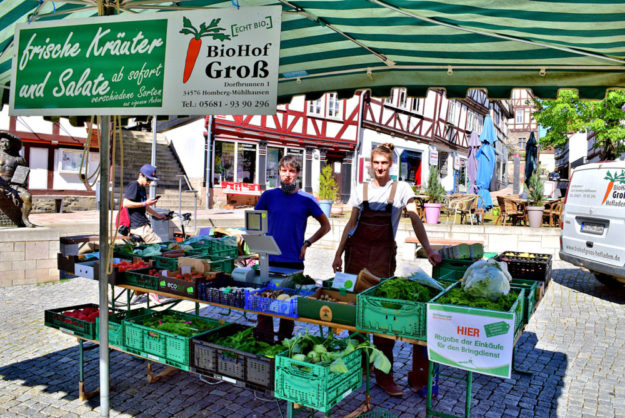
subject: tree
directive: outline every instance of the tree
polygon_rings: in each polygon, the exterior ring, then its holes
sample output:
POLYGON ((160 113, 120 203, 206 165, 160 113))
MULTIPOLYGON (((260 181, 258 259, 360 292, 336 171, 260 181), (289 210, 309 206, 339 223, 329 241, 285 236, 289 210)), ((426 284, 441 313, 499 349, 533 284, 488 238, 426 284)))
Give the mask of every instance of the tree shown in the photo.
POLYGON ((622 108, 625 104, 625 90, 617 90, 609 91, 605 99, 598 101, 584 101, 580 100, 576 91, 572 90, 562 90, 556 100, 532 99, 537 110, 532 115, 540 125, 547 129, 547 134, 539 140, 539 145, 546 146, 561 147, 568 143, 569 138, 568 134, 584 130, 592 131, 595 135, 594 148, 600 148, 601 160, 612 160, 625 151, 625 127, 623 123, 625 113, 622 108))

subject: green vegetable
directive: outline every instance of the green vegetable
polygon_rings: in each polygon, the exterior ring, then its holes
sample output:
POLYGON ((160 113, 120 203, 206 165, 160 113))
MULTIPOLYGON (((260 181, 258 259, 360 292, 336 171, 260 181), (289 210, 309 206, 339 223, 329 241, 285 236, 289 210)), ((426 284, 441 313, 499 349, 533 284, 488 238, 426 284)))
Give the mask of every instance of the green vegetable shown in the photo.
MULTIPOLYGON (((375 296, 388 299, 403 300, 418 302, 427 302, 439 293, 439 291, 411 280, 404 278, 387 279, 376 289, 375 296)), ((384 302, 383 306, 393 309, 397 309, 401 308, 401 305, 392 303, 384 302)))
MULTIPOLYGON (((254 328, 251 327, 228 336, 219 336, 213 340, 208 340, 212 343, 217 345, 234 349, 248 353, 265 356, 269 358, 273 358, 278 354, 284 351, 284 347, 279 344, 272 345, 265 342, 259 341, 254 338, 253 333, 254 328)), ((235 355, 231 353, 223 353, 227 356, 235 357, 235 355)))
POLYGON ((172 312, 167 313, 160 313, 143 318, 137 318, 136 323, 143 326, 161 331, 167 332, 186 337, 190 337, 215 328, 221 325, 217 323, 211 322, 198 318, 194 318, 190 320, 185 317, 172 312))
POLYGON ((349 372, 343 358, 347 355, 358 349, 369 350, 370 356, 370 360, 376 368, 381 370, 387 374, 390 370, 391 366, 390 362, 386 356, 372 344, 368 340, 359 344, 357 340, 351 339, 339 339, 331 335, 325 338, 310 334, 306 331, 304 334, 300 334, 290 339, 285 339, 282 343, 288 350, 288 356, 293 359, 298 361, 329 366, 332 372, 343 373, 349 372))
POLYGON ((518 292, 514 290, 510 291, 507 295, 500 296, 496 301, 491 301, 490 299, 483 297, 476 297, 467 293, 458 287, 454 287, 445 294, 435 301, 438 303, 466 306, 479 308, 483 308, 505 312, 509 311, 518 297, 518 292))
POLYGON ((472 264, 466 271, 464 275, 462 285, 464 292, 476 297, 483 297, 494 301, 498 300, 501 296, 507 295, 510 290, 510 285, 511 277, 504 265, 493 259, 487 260, 480 260, 472 264))

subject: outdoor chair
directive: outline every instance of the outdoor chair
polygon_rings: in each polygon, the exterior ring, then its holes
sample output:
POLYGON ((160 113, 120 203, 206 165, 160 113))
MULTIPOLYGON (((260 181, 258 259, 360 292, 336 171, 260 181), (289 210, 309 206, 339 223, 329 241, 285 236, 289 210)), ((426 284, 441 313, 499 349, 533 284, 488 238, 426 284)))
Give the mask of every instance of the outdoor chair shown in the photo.
POLYGON ((485 206, 485 202, 481 195, 474 194, 470 196, 475 196, 474 202, 471 208, 471 216, 476 215, 476 221, 484 225, 485 206))
POLYGON ((525 206, 523 202, 504 196, 497 196, 497 200, 500 208, 500 213, 495 223, 498 224, 501 219, 503 220, 503 226, 505 226, 508 219, 513 225, 521 221, 525 222, 527 215, 526 216, 525 206))
POLYGON ((557 226, 560 219, 561 214, 563 207, 563 199, 559 199, 554 201, 546 203, 545 208, 543 214, 543 222, 549 222, 549 226, 557 226))
POLYGON ((454 218, 453 223, 455 224, 458 214, 460 214, 461 223, 464 223, 464 218, 468 215, 472 226, 473 224, 473 219, 471 215, 471 211, 473 206, 476 201, 476 195, 462 195, 450 199, 448 206, 449 213, 448 224, 450 219, 453 212, 454 218))

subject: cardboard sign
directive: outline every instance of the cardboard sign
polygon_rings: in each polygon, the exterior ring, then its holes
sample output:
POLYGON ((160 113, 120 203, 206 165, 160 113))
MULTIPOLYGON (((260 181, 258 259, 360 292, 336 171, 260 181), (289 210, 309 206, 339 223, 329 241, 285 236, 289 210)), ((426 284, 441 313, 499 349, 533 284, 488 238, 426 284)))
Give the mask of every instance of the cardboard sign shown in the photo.
POLYGON ((260 185, 251 183, 244 183, 230 182, 222 181, 221 184, 223 193, 226 194, 244 195, 251 196, 260 196, 261 192, 260 185))
POLYGON ((340 272, 336 272, 332 285, 333 288, 338 289, 342 289, 344 288, 349 291, 353 291, 357 279, 357 275, 340 272))
POLYGON ((515 314, 511 312, 500 312, 483 309, 428 303, 427 310, 427 337, 428 357, 432 361, 461 369, 498 377, 511 378, 512 358, 514 342, 514 334, 515 314))
POLYGON ((277 6, 190 10, 150 14, 106 16, 67 21, 30 22, 17 25, 14 42, 16 46, 11 77, 10 115, 62 116, 85 115, 144 115, 275 114, 276 110, 282 8, 277 6))

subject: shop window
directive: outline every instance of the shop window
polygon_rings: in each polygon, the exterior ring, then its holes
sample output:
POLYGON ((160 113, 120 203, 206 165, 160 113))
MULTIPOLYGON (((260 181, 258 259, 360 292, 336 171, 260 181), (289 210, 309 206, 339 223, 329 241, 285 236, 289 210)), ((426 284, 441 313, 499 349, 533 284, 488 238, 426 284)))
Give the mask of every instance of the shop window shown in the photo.
POLYGON ((237 145, 237 174, 236 181, 246 183, 254 183, 256 166, 256 145, 239 143, 237 145))
POLYGON ((222 181, 234 181, 234 170, 235 148, 235 144, 231 142, 215 141, 214 153, 213 182, 214 185, 220 185, 222 181))
POLYGON ((267 147, 266 168, 266 189, 274 188, 279 186, 279 169, 278 164, 280 160, 284 154, 284 149, 276 147, 267 147))

